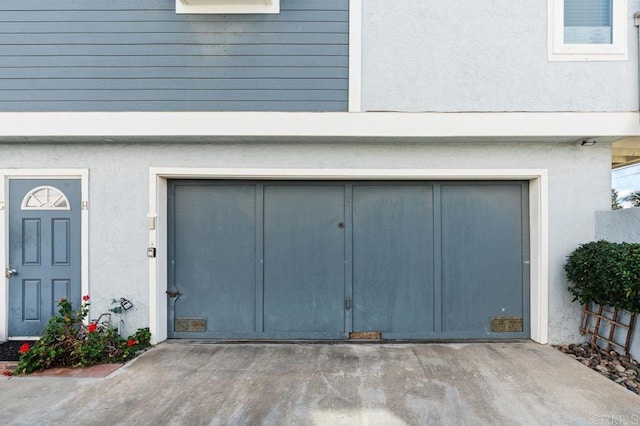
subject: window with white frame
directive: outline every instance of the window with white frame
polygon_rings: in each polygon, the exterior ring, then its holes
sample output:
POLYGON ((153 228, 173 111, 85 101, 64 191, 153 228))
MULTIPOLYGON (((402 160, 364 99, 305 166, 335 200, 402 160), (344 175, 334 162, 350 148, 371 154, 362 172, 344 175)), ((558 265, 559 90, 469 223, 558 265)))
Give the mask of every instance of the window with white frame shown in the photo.
POLYGON ((21 210, 70 210, 70 204, 66 195, 58 188, 51 186, 39 186, 34 188, 25 195, 21 204, 21 210))
POLYGON ((280 0, 176 0, 176 13, 181 14, 276 14, 280 12, 280 0))
POLYGON ((554 61, 624 60, 628 59, 627 46, 627 19, 628 15, 627 0, 548 0, 549 4, 548 29, 548 60, 554 61))

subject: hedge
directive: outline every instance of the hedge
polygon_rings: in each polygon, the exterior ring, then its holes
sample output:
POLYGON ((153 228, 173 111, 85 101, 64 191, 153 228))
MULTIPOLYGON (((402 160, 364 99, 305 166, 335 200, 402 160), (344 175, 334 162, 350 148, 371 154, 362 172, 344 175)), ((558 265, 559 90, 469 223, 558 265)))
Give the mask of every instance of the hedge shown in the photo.
POLYGON ((573 296, 573 300, 581 303, 594 302, 601 305, 617 307, 632 312, 640 312, 640 244, 616 243, 600 240, 583 244, 571 253, 565 266, 566 276, 569 282, 569 290, 573 296))

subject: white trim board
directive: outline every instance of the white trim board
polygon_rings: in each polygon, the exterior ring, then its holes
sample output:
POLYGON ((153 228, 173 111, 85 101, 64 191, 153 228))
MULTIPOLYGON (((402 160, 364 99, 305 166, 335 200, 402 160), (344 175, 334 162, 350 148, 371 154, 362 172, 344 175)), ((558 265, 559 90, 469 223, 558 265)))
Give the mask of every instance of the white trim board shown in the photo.
POLYGON ((157 258, 149 258, 149 322, 153 344, 167 340, 167 305, 166 300, 167 278, 167 180, 176 178, 219 179, 253 179, 330 180, 334 179, 437 180, 528 180, 530 185, 530 305, 531 339, 542 344, 548 343, 548 173, 546 169, 442 169, 434 170, 412 169, 241 169, 151 167, 149 171, 149 208, 148 217, 156 217, 154 229, 149 229, 149 247, 157 247, 157 258))
MULTIPOLYGON (((9 258, 8 245, 8 188, 10 179, 81 179, 81 203, 89 202, 89 169, 0 169, 0 258, 4 263, 2 270, 4 270, 4 265, 8 265, 9 258)), ((81 209, 81 294, 89 294, 89 214, 88 209, 81 209)), ((8 339, 8 301, 8 278, 0 279, 0 313, 0 333, 0 342, 8 339)))
POLYGON ((0 141, 5 140, 20 142, 56 137, 71 138, 86 138, 97 137, 108 143, 110 138, 127 137, 211 137, 378 137, 395 138, 410 137, 447 139, 464 138, 534 138, 633 136, 640 136, 640 121, 638 112, 546 113, 379 113, 291 113, 269 112, 77 112, 25 113, 0 113, 0 141))

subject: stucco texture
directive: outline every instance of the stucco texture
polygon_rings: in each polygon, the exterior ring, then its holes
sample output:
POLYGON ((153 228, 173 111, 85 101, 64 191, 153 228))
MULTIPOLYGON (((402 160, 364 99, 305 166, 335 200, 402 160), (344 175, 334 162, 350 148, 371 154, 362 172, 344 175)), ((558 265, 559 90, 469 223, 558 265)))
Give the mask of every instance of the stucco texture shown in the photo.
POLYGON ((640 208, 630 208, 621 210, 596 212, 596 239, 602 239, 613 242, 640 243, 640 208))
POLYGON ((549 179, 549 334, 551 343, 581 340, 578 334, 579 307, 570 302, 562 267, 568 254, 579 244, 594 239, 594 212, 607 208, 609 202, 610 162, 610 145, 604 144, 588 147, 556 143, 447 143, 394 141, 387 143, 348 142, 338 143, 304 143, 118 144, 0 144, 0 168, 89 168, 90 266, 90 291, 92 299, 92 317, 107 309, 112 298, 126 297, 136 306, 124 316, 128 332, 149 324, 148 298, 147 221, 149 192, 148 167, 303 168, 525 169, 548 169, 549 179))
POLYGON ((608 62, 551 62, 547 60, 547 1, 525 1, 493 0, 479 2, 471 0, 446 1, 407 0, 403 1, 369 0, 363 2, 362 89, 363 111, 636 111, 638 107, 637 55, 638 35, 632 16, 640 7, 639 0, 629 0, 628 27, 628 60, 608 62))

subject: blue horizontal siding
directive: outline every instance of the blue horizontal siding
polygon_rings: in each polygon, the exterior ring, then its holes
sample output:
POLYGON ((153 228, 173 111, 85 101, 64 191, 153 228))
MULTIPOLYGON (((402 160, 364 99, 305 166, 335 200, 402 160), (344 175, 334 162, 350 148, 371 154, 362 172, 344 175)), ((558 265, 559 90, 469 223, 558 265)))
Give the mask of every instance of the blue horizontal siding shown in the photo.
POLYGON ((111 11, 87 9, 89 10, 61 10, 47 11, 46 15, 37 13, 32 10, 5 10, 0 16, 0 22, 38 22, 42 21, 51 22, 126 22, 157 21, 168 22, 228 22, 232 21, 247 22, 310 22, 316 21, 323 22, 348 22, 348 10, 315 10, 312 15, 305 10, 284 10, 285 18, 277 14, 262 15, 237 15, 230 17, 223 15, 181 15, 176 19, 175 10, 128 10, 124 9, 111 11))
POLYGON ((255 78, 251 79, 216 78, 198 79, 194 78, 170 79, 92 79, 46 78, 44 79, 0 79, 0 90, 8 91, 43 90, 47 91, 60 90, 90 91, 95 90, 152 90, 156 91, 169 90, 228 90, 232 91, 291 90, 308 90, 309 85, 314 85, 317 90, 324 90, 341 91, 347 89, 347 83, 341 79, 312 79, 255 78))
POLYGON ((347 68, 327 67, 244 67, 240 68, 230 67, 184 67, 180 66, 172 67, 75 67, 71 68, 67 67, 44 66, 25 69, 21 75, 17 77, 14 68, 0 68, 0 78, 15 84, 19 81, 29 82, 35 79, 113 79, 124 82, 130 79, 222 79, 282 79, 293 82, 297 79, 317 79, 320 72, 325 79, 339 79, 343 85, 347 85, 348 72, 347 68), (144 77, 131 77, 137 75, 144 77))
MULTIPOLYGON (((348 61, 346 57, 317 56, 186 56, 176 55, 132 56, 119 55, 115 56, 77 56, 73 55, 67 56, 52 55, 50 56, 4 56, 0 58, 3 67, 39 67, 58 66, 77 67, 81 66, 152 67, 200 67, 204 66, 215 67, 332 67, 348 67, 348 61)), ((131 78, 141 78, 141 75, 132 75, 131 78)), ((21 76, 17 72, 16 77, 21 76)), ((317 78, 323 78, 319 74, 317 78)))
POLYGON ((217 33, 322 33, 342 33, 348 30, 348 24, 341 22, 278 22, 274 21, 266 22, 243 22, 237 17, 235 21, 209 22, 205 21, 187 22, 128 22, 94 21, 72 22, 4 22, 0 27, 0 34, 9 33, 27 33, 32 34, 45 33, 49 34, 66 33, 112 33, 116 27, 119 32, 140 33, 182 33, 186 32, 193 33, 207 33, 213 30, 217 33))
MULTIPOLYGON (((125 10, 175 10, 175 3, 172 1, 158 0, 22 0, 18 1, 12 0, 0 0, 0 4, 1 10, 14 11, 45 11, 68 10, 95 10, 102 11, 125 10)), ((308 10, 312 11, 335 10, 348 10, 348 2, 343 0, 281 0, 281 10, 308 10)))
POLYGON ((65 45, 56 46, 55 51, 48 45, 4 45, 0 46, 0 56, 7 56, 14 55, 19 51, 22 56, 107 56, 111 55, 130 56, 160 55, 195 56, 276 56, 280 55, 299 56, 348 56, 348 47, 341 45, 283 45, 279 44, 265 45, 206 45, 194 46, 186 44, 182 45, 81 45, 77 46, 65 45))
POLYGON ((203 111, 208 110, 251 111, 347 111, 348 85, 348 0, 281 0, 281 14, 272 15, 175 15, 173 0, 56 0, 24 0, 19 2, 0 0, 0 111, 203 111))
MULTIPOLYGON (((25 96, 44 101, 105 101, 114 95, 118 100, 129 101, 141 100, 146 101, 168 101, 175 100, 187 102, 191 100, 202 101, 219 98, 235 102, 240 101, 254 102, 261 101, 308 101, 309 95, 309 90, 301 90, 289 89, 284 91, 280 90, 192 90, 178 89, 160 90, 150 89, 146 90, 132 89, 125 90, 121 89, 66 90, 68 89, 44 90, 33 89, 35 90, 3 90, 2 95, 4 101, 20 101, 25 96)), ((318 100, 340 102, 342 90, 327 90, 321 89, 314 92, 313 97, 318 100)))
POLYGON ((48 33, 36 34, 21 33, 17 34, 1 34, 2 44, 25 45, 84 45, 88 44, 95 45, 101 44, 108 45, 151 45, 155 44, 168 45, 180 44, 199 45, 250 45, 273 44, 298 45, 348 45, 348 33, 224 33, 214 32, 200 33, 191 32, 187 33, 136 33, 134 38, 131 33, 84 33, 81 38, 75 33, 55 33, 55 37, 48 33))
MULTIPOLYGON (((318 111, 318 105, 321 101, 267 101, 261 100, 250 102, 251 109, 247 109, 247 101, 196 101, 192 100, 186 101, 173 100, 169 101, 146 101, 138 100, 124 102, 127 108, 122 108, 123 101, 119 100, 105 101, 94 100, 90 101, 25 101, 13 101, 7 102, 0 100, 0 111, 31 112, 45 112, 56 111, 73 112, 96 111, 249 111, 318 111)), ((335 102, 323 101, 322 106, 322 112, 338 112, 345 111, 348 105, 346 101, 335 102)))

